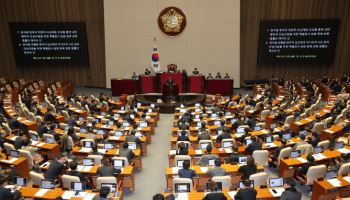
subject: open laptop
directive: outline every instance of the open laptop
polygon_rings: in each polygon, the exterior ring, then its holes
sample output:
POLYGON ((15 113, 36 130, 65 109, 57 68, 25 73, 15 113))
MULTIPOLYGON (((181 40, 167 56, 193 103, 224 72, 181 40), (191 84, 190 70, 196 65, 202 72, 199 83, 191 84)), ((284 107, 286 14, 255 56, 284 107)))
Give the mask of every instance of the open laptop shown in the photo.
POLYGON ((252 143, 252 140, 250 139, 245 139, 244 141, 246 145, 247 146, 252 143))
MULTIPOLYGON (((244 188, 243 181, 239 181, 239 188, 242 189, 244 188)), ((254 181, 253 180, 249 180, 250 182, 250 187, 253 188, 254 188, 254 181)))
POLYGON ((20 152, 16 150, 11 150, 10 152, 10 156, 15 158, 19 158, 20 156, 20 152))
POLYGON ((118 188, 116 183, 101 183, 101 188, 104 187, 109 187, 110 189, 110 193, 114 193, 114 197, 117 197, 116 193, 117 195, 117 188, 118 188))
POLYGON ((139 122, 139 127, 142 128, 147 128, 148 125, 147 122, 139 122))
POLYGON ((289 140, 291 139, 291 134, 290 133, 286 133, 282 135, 282 137, 283 139, 288 141, 289 140))
POLYGON ((78 195, 80 191, 81 192, 82 192, 86 190, 86 186, 85 183, 81 182, 71 182, 71 190, 75 191, 75 195, 78 195))
POLYGON ((55 187, 55 182, 54 180, 44 179, 45 180, 41 180, 41 188, 44 189, 54 189, 55 187))
POLYGON ((128 146, 128 148, 132 150, 136 150, 137 148, 137 147, 136 143, 129 143, 128 146))
POLYGON ((215 159, 212 159, 208 160, 208 165, 211 166, 215 166, 215 159))
POLYGON ((234 124, 237 120, 238 119, 231 119, 231 124, 234 124))
POLYGON ((14 181, 13 181, 15 185, 22 186, 26 186, 26 178, 25 177, 15 176, 13 177, 14 181))
POLYGON ((84 161, 82 162, 84 166, 94 166, 94 164, 95 160, 91 158, 85 158, 81 161, 84 161))
POLYGON ((270 188, 283 187, 284 183, 284 179, 282 178, 270 178, 269 181, 269 186, 270 188))
POLYGON ((34 141, 39 141, 39 139, 38 135, 32 134, 31 135, 31 139, 34 141))
POLYGON ((83 147, 86 148, 92 148, 93 144, 93 142, 91 141, 83 141, 83 147))
POLYGON ((177 167, 182 169, 183 168, 183 164, 184 160, 177 160, 177 167))
POLYGON ((273 141, 273 136, 266 136, 265 138, 265 142, 268 143, 272 143, 273 141))
POLYGON ((333 171, 328 171, 324 174, 324 178, 327 180, 337 178, 338 177, 337 170, 331 170, 333 171))
POLYGON ((301 156, 301 151, 299 150, 298 150, 291 151, 291 155, 290 153, 291 157, 292 158, 297 158, 301 156))
POLYGON ((80 128, 80 131, 78 132, 82 133, 86 133, 88 131, 84 128, 80 128))
POLYGON ((104 130, 97 130, 97 134, 102 135, 106 134, 105 133, 104 130))
POLYGON ((316 146, 318 147, 314 147, 314 153, 317 154, 325 152, 324 151, 324 150, 323 146, 316 146))
POLYGON ((54 144, 56 142, 54 138, 49 137, 45 137, 45 143, 54 144))
POLYGON ((114 149, 114 147, 112 143, 105 143, 104 145, 104 149, 114 149))
POLYGON ((277 127, 277 124, 272 123, 271 125, 270 123, 270 129, 273 129, 277 127))
POLYGON ((221 121, 218 120, 214 122, 214 125, 219 126, 221 125, 221 121))
POLYGON ((255 131, 259 131, 263 129, 262 128, 261 126, 255 126, 254 129, 255 131))
POLYGON ((122 125, 124 127, 130 127, 130 123, 126 122, 123 122, 122 125))
POLYGON ((229 148, 233 146, 233 142, 231 141, 225 141, 223 142, 222 143, 222 148, 229 148))
POLYGON ((299 135, 306 135, 307 133, 307 131, 305 130, 303 130, 299 132, 299 135))
POLYGON ((177 183, 173 184, 175 185, 175 193, 186 193, 190 192, 190 183, 177 183))
POLYGON ((239 157, 238 160, 239 164, 242 165, 246 165, 247 163, 247 157, 245 156, 241 156, 243 157, 239 157))
POLYGON ((124 160, 115 159, 114 161, 113 159, 113 166, 117 168, 123 168, 125 165, 124 160))
POLYGON ((339 142, 335 142, 335 149, 340 149, 344 147, 344 143, 341 141, 337 141, 339 142))
POLYGON ((201 143, 200 145, 200 149, 205 150, 206 150, 206 147, 210 144, 208 143, 201 143))
POLYGON ((244 127, 241 127, 237 128, 236 132, 239 134, 241 134, 245 133, 245 131, 244 127))
POLYGON ((117 131, 113 134, 118 137, 119 137, 123 135, 124 134, 120 131, 117 131))

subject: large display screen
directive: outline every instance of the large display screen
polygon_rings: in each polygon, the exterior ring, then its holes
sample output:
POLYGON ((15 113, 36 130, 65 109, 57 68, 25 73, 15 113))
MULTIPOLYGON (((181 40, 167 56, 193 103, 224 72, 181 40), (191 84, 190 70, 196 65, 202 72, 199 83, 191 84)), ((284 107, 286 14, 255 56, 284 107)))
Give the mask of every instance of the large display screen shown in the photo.
POLYGON ((89 58, 87 40, 85 23, 81 22, 10 22, 9 24, 11 33, 12 41, 16 63, 19 66, 48 65, 89 65, 89 58))
POLYGON ((338 30, 340 19, 318 19, 316 20, 280 20, 276 21, 266 20, 260 22, 259 48, 258 53, 258 64, 261 65, 330 65, 333 63, 337 41, 338 30))

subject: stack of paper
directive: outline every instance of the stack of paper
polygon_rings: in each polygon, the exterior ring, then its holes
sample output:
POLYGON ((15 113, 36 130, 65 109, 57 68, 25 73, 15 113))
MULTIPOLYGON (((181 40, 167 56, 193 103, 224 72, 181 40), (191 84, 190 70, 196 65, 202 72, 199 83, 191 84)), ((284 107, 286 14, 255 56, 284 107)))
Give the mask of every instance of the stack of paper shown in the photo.
POLYGON ((303 163, 306 163, 307 161, 307 160, 301 157, 300 157, 296 158, 296 159, 303 163))
POLYGON ((350 153, 350 150, 345 148, 341 148, 341 149, 336 150, 341 153, 350 153))
POLYGON ((97 149, 98 152, 104 154, 107 152, 107 149, 97 149))
POLYGON ((112 140, 119 140, 121 138, 118 136, 110 136, 109 139, 112 140))
POLYGON ((350 177, 348 176, 342 178, 344 179, 344 180, 350 183, 350 177))
POLYGON ((327 157, 322 154, 322 153, 318 153, 320 154, 316 154, 312 156, 317 160, 321 160, 327 158, 327 157))
POLYGON ((45 193, 50 189, 40 189, 37 193, 36 192, 34 196, 37 197, 41 197, 45 195, 45 193))
POLYGON ((266 147, 271 147, 269 148, 274 147, 278 146, 274 143, 268 143, 267 142, 266 147))
POLYGON ((178 193, 174 196, 176 196, 176 200, 188 200, 188 193, 178 193))
POLYGON ((282 193, 284 190, 284 188, 272 188, 268 190, 271 192, 271 193, 273 197, 280 197, 282 193))
POLYGON ((233 152, 231 148, 224 148, 225 152, 228 153, 232 153, 233 152))
POLYGON ((337 179, 329 179, 331 180, 327 180, 332 186, 337 187, 341 187, 342 186, 340 181, 337 179))
POLYGON ((302 125, 302 123, 298 121, 296 122, 295 123, 295 124, 300 125, 302 125))
POLYGON ((78 151, 86 153, 92 152, 92 149, 90 148, 83 148, 85 147, 82 148, 78 151))
POLYGON ((15 162, 18 158, 12 158, 8 160, 1 160, 2 162, 7 163, 11 163, 15 162))
POLYGON ((200 167, 202 173, 207 173, 208 169, 208 167, 200 167))
POLYGON ((176 150, 170 150, 169 153, 169 155, 176 155, 176 150))
POLYGON ((74 196, 75 192, 76 191, 65 191, 63 195, 62 196, 63 199, 70 199, 74 196))
POLYGON ((42 142, 39 143, 35 145, 40 147, 46 144, 42 142))
POLYGON ((228 191, 228 195, 229 195, 231 199, 235 199, 234 196, 236 195, 237 191, 230 191, 229 193, 228 191))
POLYGON ((173 174, 177 174, 179 169, 178 167, 172 167, 172 172, 173 174))
POLYGON ((202 150, 195 150, 196 155, 201 155, 202 154, 202 150))
POLYGON ((78 165, 77 167, 77 171, 84 172, 89 172, 92 168, 94 166, 88 166, 78 165))

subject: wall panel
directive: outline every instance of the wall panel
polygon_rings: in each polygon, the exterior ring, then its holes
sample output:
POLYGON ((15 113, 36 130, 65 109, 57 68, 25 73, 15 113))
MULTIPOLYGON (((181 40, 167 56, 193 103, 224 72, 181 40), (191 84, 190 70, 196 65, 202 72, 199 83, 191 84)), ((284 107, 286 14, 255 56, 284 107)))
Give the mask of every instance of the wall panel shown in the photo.
POLYGON ((0 30, 0 75, 11 77, 25 77, 29 79, 60 80, 69 80, 77 85, 85 85, 99 87, 105 87, 105 53, 104 28, 103 1, 99 0, 0 0, 0 30), (31 67, 17 67, 14 58, 8 22, 17 22, 68 22, 81 21, 86 22, 86 27, 90 61, 90 66, 53 66, 31 67))

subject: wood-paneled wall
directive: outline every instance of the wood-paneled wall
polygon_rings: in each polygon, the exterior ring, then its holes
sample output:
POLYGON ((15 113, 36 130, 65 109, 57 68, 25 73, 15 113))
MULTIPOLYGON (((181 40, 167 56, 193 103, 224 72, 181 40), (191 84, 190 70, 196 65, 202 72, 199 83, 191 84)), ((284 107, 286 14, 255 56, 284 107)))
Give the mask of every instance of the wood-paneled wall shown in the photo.
POLYGON ((241 54, 241 80, 261 78, 270 78, 272 75, 290 79, 300 79, 303 75, 316 78, 324 75, 335 76, 340 76, 344 73, 350 73, 350 0, 241 0, 241 43, 240 48, 241 54), (282 66, 278 65, 270 66, 257 66, 258 45, 260 20, 275 20, 298 19, 324 19, 327 18, 340 18, 340 25, 334 63, 330 66, 314 66, 310 65, 304 66, 282 66))
POLYGON ((58 80, 70 80, 76 85, 83 85, 99 87, 105 87, 105 78, 106 74, 105 69, 105 55, 103 1, 101 0, 0 0, 0 76, 17 77, 24 77, 29 79, 58 80), (87 38, 89 51, 90 66, 53 66, 31 67, 17 67, 14 56, 8 22, 75 22, 80 21, 86 23, 87 38))

